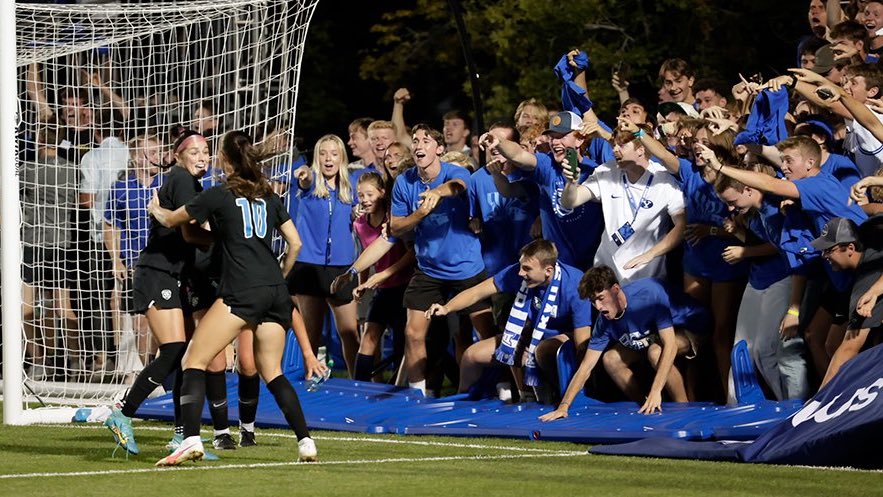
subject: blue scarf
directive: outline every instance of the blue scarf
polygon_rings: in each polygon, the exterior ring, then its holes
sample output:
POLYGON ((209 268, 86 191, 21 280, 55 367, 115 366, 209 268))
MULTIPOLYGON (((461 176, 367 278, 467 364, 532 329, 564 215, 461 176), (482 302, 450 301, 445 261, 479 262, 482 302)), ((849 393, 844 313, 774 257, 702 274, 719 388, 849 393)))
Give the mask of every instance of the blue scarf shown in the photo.
MULTIPOLYGON (((533 387, 540 385, 540 378, 537 366, 535 352, 537 346, 546 332, 549 319, 553 314, 557 314, 557 303, 560 290, 562 272, 560 265, 556 263, 553 279, 547 287, 544 293, 539 316, 535 323, 531 338, 530 344, 525 352, 526 358, 524 369, 524 377, 525 385, 533 387)), ((529 289, 526 282, 522 282, 506 324, 501 343, 495 352, 495 359, 504 364, 513 366, 515 362, 516 348, 519 342, 529 315, 529 307, 531 303, 528 297, 529 289)))
POLYGON ((761 91, 755 99, 744 130, 736 135, 733 145, 749 144, 774 145, 789 136, 784 122, 789 106, 787 90, 783 88, 776 92, 766 89, 761 91))
POLYGON ((554 71, 560 83, 562 83, 561 96, 563 110, 569 110, 574 112, 581 116, 587 111, 592 108, 593 104, 586 93, 586 90, 575 83, 574 80, 579 70, 587 71, 590 66, 589 58, 585 52, 581 51, 573 58, 578 68, 574 68, 569 65, 566 54, 562 57, 556 65, 554 71))

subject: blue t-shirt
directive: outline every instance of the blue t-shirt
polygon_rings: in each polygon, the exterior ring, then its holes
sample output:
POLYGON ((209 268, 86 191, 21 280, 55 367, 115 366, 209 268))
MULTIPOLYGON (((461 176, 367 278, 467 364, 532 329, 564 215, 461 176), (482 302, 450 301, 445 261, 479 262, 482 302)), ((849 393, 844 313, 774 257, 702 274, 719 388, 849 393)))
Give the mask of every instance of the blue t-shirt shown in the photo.
MULTIPOLYGON (((793 181, 799 192, 801 209, 807 216, 811 224, 812 234, 817 238, 820 234, 823 226, 831 219, 838 217, 850 219, 860 226, 867 218, 866 213, 856 204, 848 204, 849 192, 834 176, 824 172, 820 172, 816 175, 793 181)), ((852 277, 843 271, 833 271, 829 263, 824 265, 832 283, 836 290, 841 292, 848 291, 852 283, 852 277)))
POLYGON ((153 191, 161 186, 164 175, 156 174, 149 185, 143 185, 133 175, 122 181, 116 182, 111 188, 105 210, 104 220, 120 230, 120 256, 123 263, 128 267, 133 267, 136 263, 141 252, 146 245, 150 231, 150 216, 147 211, 147 206, 153 197, 153 191))
POLYGON ((599 313, 588 346, 591 350, 602 351, 607 348, 611 340, 633 350, 643 350, 650 346, 658 337, 658 331, 669 327, 684 328, 694 333, 705 334, 711 331, 711 321, 707 310, 694 300, 681 292, 674 291, 666 287, 662 281, 654 278, 646 278, 621 286, 627 301, 627 306, 621 318, 615 320, 606 318, 599 313))
POLYGON ((537 186, 530 183, 521 183, 528 190, 526 199, 502 197, 495 184, 493 177, 485 168, 481 168, 470 177, 469 188, 470 217, 480 216, 482 223, 482 230, 480 236, 482 255, 486 271, 490 274, 495 274, 503 268, 517 260, 520 249, 531 240, 530 229, 539 213, 537 186))
MULTIPOLYGON (((770 202, 766 195, 757 213, 748 219, 748 229, 761 240, 772 244, 777 247, 779 246, 785 217, 778 208, 778 198, 773 196, 774 202, 770 202)), ((749 284, 755 289, 763 290, 791 274, 792 270, 784 253, 780 251, 777 255, 750 258, 749 284)))
MULTIPOLYGON (((702 224, 721 227, 730 214, 727 206, 716 193, 713 184, 704 180, 700 169, 693 162, 679 158, 680 166, 675 178, 683 191, 688 224, 702 224)), ((743 262, 733 265, 727 263, 722 259, 722 254, 726 247, 736 243, 736 239, 717 236, 706 236, 694 245, 690 243, 684 243, 683 263, 685 272, 692 275, 709 279, 713 281, 731 281, 744 278, 748 270, 748 264, 743 262)))
POLYGON ((297 261, 316 265, 343 266, 351 265, 355 259, 355 244, 352 231, 352 210, 357 201, 354 182, 352 182, 352 200, 349 204, 340 201, 337 189, 329 190, 329 198, 322 198, 315 195, 315 187, 318 180, 315 176, 309 190, 299 190, 300 199, 295 224, 303 244, 297 261))
MULTIPOLYGON (((552 154, 536 153, 537 167, 531 171, 517 170, 512 176, 517 179, 531 181, 538 185, 540 192, 540 213, 544 238, 555 243, 559 253, 559 261, 584 270, 591 267, 604 230, 604 222, 600 203, 588 202, 573 209, 566 209, 561 206, 561 196, 567 181, 558 167, 554 166, 552 154)), ((584 181, 592 171, 583 169, 580 175, 580 184, 584 181)))
MULTIPOLYGON (((600 138, 592 138, 587 149, 587 156, 594 162, 596 166, 614 160, 613 149, 608 141, 600 138)), ((608 133, 613 131, 608 129, 608 133)))
MULTIPOLYGON (((468 196, 464 193, 459 195, 442 199, 433 211, 419 222, 414 230, 416 256, 419 270, 431 277, 446 280, 463 280, 477 275, 484 270, 480 241, 468 228, 469 212, 468 196)), ((418 209, 421 201, 419 194, 453 180, 461 180, 467 187, 471 177, 467 169, 442 161, 439 175, 430 184, 424 184, 419 176, 417 167, 410 168, 397 177, 393 188, 391 212, 392 216, 405 217, 410 215, 418 209)))
MULTIPOLYGON (((562 272, 558 303, 548 322, 547 329, 549 335, 571 332, 577 328, 591 326, 592 322, 592 307, 588 301, 579 297, 578 286, 583 272, 565 264, 560 264, 562 272)), ((523 280, 518 274, 521 266, 517 263, 504 268, 494 275, 494 283, 499 292, 516 293, 520 290, 523 280)), ((535 324, 541 311, 542 301, 546 287, 528 288, 527 297, 530 303, 528 317, 535 324)))
POLYGON ((211 165, 209 165, 204 175, 198 180, 203 189, 206 190, 212 187, 222 184, 223 182, 224 175, 222 170, 211 165))
POLYGON ((836 154, 831 153, 829 157, 820 167, 820 170, 833 176, 848 190, 862 178, 861 173, 855 163, 848 157, 844 155, 836 154))

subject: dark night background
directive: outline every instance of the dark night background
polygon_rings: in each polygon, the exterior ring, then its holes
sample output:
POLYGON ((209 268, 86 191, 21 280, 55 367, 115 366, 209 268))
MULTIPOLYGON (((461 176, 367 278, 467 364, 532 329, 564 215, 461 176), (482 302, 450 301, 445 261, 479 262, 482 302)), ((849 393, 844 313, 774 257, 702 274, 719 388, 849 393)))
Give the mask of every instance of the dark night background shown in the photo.
MULTIPOLYGON (((455 46, 460 71, 434 70, 428 60, 416 60, 414 66, 402 72, 402 81, 391 84, 360 77, 360 64, 366 55, 377 51, 377 34, 370 32, 371 26, 380 21, 382 14, 398 9, 416 8, 419 2, 404 0, 353 2, 325 0, 319 2, 307 38, 300 84, 296 130, 308 149, 320 135, 331 132, 346 138, 346 126, 353 118, 365 116, 389 120, 392 104, 392 93, 400 86, 408 87, 414 97, 406 108, 406 121, 409 125, 423 121, 441 127, 441 113, 454 107, 472 111, 471 95, 462 87, 468 76, 460 45, 455 46)), ((662 46, 668 43, 675 48, 671 55, 693 60, 699 56, 708 61, 719 79, 731 85, 738 81, 738 72, 748 75, 758 72, 769 78, 794 65, 797 58, 796 47, 800 38, 809 34, 807 19, 808 1, 765 2, 761 0, 723 3, 686 0, 679 3, 688 8, 674 8, 664 14, 669 30, 652 36, 662 46), (706 18, 721 20, 719 24, 704 25, 697 29, 683 29, 683 26, 696 26, 699 14, 689 4, 704 4, 713 11, 706 18)), ((641 81, 633 74, 632 93, 641 96, 645 102, 655 102, 655 70, 651 70, 641 81)), ((484 76, 493 60, 477 55, 479 71, 484 76)), ((456 25, 450 20, 446 26, 432 26, 456 37, 456 25)), ((610 105, 600 108, 602 117, 609 116, 616 110, 610 105)), ((553 63, 546 64, 549 81, 554 82, 553 63)), ((472 32, 473 45, 481 43, 481 33, 472 32)), ((501 116, 486 112, 485 123, 493 121, 501 116)), ((565 13, 567 4, 562 2, 559 7, 565 13)), ((599 75, 609 80, 609 72, 599 75)), ((557 60, 561 53, 556 52, 552 55, 557 60)), ((651 65, 658 67, 660 58, 651 65)))

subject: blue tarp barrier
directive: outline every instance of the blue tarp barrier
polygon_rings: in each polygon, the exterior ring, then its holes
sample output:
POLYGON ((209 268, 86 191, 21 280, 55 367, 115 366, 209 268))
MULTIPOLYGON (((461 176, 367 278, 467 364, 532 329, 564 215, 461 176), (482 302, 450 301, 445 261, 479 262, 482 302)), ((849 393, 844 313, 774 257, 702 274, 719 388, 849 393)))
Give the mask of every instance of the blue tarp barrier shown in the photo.
POLYGON ((883 403, 879 395, 883 386, 883 347, 877 346, 863 352, 844 365, 837 376, 792 416, 778 423, 760 436, 752 444, 737 445, 718 442, 698 445, 692 442, 647 440, 618 446, 592 447, 591 453, 702 459, 725 459, 756 463, 792 464, 822 466, 883 467, 883 453, 879 448, 883 438, 883 403))

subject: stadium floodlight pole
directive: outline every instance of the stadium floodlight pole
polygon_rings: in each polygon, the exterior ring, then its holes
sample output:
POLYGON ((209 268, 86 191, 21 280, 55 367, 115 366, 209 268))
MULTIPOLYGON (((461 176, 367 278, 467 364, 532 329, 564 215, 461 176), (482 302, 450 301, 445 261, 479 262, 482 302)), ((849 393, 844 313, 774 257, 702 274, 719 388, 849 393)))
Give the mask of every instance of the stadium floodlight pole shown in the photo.
POLYGON ((460 40, 470 77, 474 112, 474 126, 473 133, 484 133, 484 117, 483 102, 479 82, 480 76, 477 69, 472 52, 471 39, 467 30, 463 16, 463 10, 459 0, 448 0, 449 5, 455 20, 460 40))
POLYGON ((7 48, 0 50, 0 119, 0 184, 2 188, 0 203, 0 218, 2 222, 0 229, 0 263, 2 303, 3 369, 3 419, 5 424, 14 425, 23 423, 22 371, 21 280, 19 186, 17 170, 16 137, 16 127, 19 115, 17 104, 17 62, 15 1, 0 2, 0 46, 7 48))

